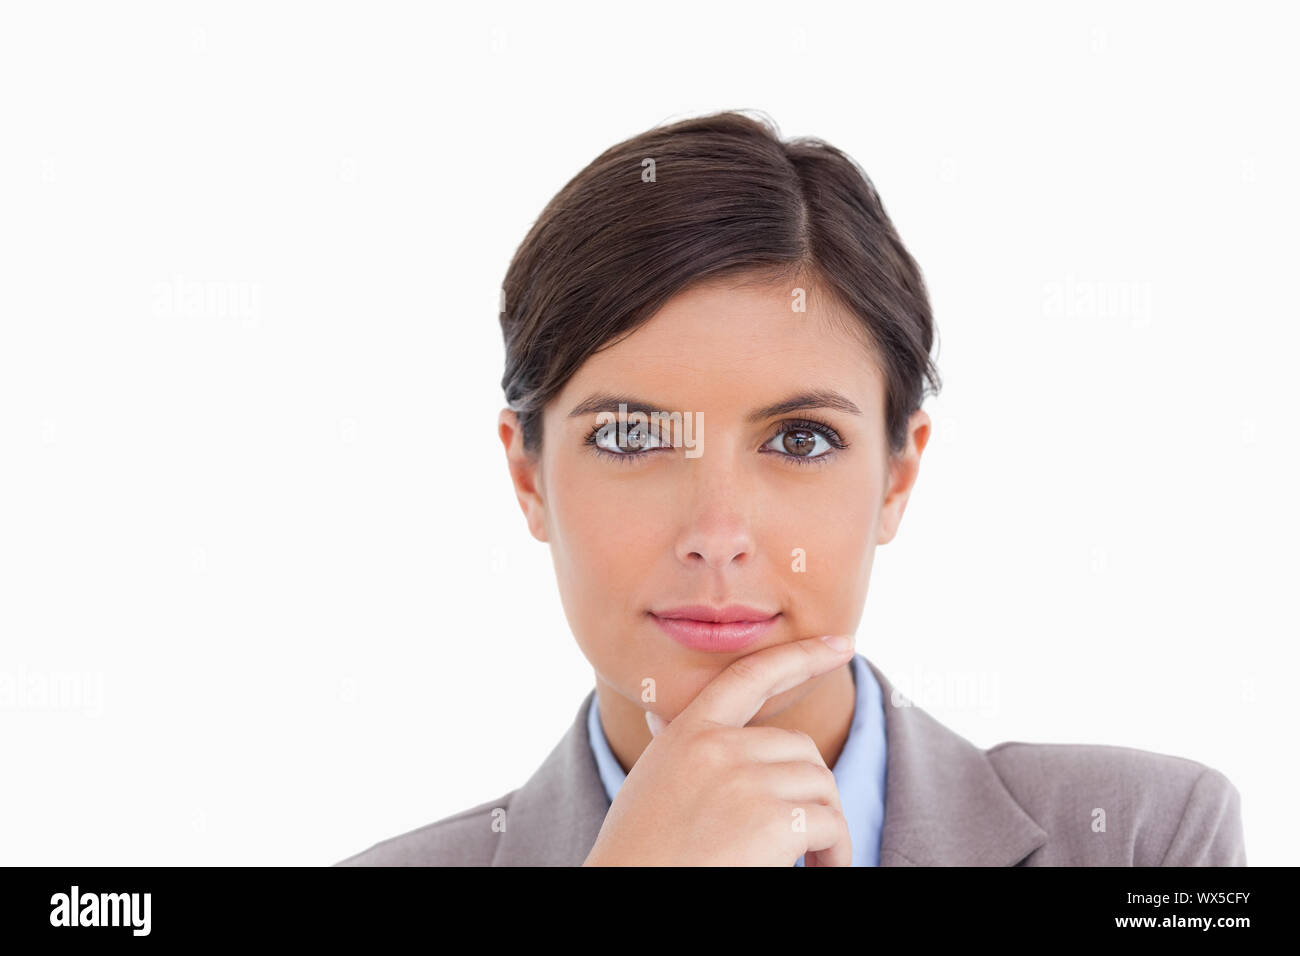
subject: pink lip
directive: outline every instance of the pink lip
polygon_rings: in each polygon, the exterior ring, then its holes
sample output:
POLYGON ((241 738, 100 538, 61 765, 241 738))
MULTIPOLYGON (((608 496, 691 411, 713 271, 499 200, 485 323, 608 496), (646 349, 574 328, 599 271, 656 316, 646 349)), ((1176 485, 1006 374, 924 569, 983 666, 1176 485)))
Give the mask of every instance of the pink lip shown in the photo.
POLYGON ((649 613, 657 625, 678 642, 691 649, 707 652, 734 652, 754 643, 774 625, 779 615, 740 605, 718 608, 696 605, 649 613))

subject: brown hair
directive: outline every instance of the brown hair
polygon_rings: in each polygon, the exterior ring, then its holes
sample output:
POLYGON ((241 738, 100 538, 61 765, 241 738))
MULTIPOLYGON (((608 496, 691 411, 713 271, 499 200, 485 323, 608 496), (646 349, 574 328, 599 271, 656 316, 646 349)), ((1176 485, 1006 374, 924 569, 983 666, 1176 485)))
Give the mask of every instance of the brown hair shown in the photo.
POLYGON ((804 137, 783 143, 774 124, 734 112, 722 112, 653 128, 607 149, 567 183, 545 208, 515 253, 503 281, 501 323, 507 356, 502 384, 509 405, 519 417, 526 451, 534 455, 541 446, 541 411, 592 353, 637 329, 673 296, 694 282, 739 273, 783 277, 806 275, 857 319, 886 380, 886 431, 892 454, 903 450, 909 415, 942 386, 930 353, 935 330, 922 273, 900 240, 869 178, 849 156, 818 138, 804 137))

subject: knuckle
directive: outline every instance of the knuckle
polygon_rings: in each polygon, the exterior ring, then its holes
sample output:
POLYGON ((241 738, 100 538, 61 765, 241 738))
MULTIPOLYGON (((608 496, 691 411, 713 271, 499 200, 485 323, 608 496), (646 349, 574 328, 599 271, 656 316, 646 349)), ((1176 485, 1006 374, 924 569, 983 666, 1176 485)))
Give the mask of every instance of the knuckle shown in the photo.
POLYGON ((787 733, 797 738, 801 738, 806 743, 815 745, 815 742, 809 733, 797 728, 785 728, 787 733))
POLYGON ((726 735, 717 731, 706 731, 697 735, 693 742, 693 752, 707 767, 722 768, 730 759, 731 749, 726 735))
POLYGON ((729 803, 733 805, 737 801, 741 800, 757 792, 758 783, 756 769, 751 765, 743 765, 730 770, 724 777, 721 785, 729 803))
POLYGON ((808 759, 813 762, 821 762, 821 757, 815 741, 807 732, 794 728, 788 728, 787 732, 797 741, 804 752, 808 755, 808 759))

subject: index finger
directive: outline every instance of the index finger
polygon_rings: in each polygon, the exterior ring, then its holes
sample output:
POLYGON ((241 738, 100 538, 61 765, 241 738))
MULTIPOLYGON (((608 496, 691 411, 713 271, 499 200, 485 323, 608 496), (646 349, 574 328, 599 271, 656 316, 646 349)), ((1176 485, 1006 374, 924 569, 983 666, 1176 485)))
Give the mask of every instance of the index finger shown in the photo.
POLYGON ((710 681, 674 719, 673 723, 709 722, 738 727, 746 725, 768 699, 842 665, 852 657, 854 649, 852 635, 838 635, 847 642, 842 650, 827 643, 826 637, 815 637, 763 649, 735 660, 710 681))

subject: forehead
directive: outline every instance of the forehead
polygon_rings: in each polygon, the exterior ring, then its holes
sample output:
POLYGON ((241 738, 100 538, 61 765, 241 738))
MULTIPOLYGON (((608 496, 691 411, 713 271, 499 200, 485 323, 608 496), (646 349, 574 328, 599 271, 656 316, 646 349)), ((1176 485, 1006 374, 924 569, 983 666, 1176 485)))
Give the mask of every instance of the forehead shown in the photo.
POLYGON ((879 408, 883 400, 883 379, 859 321, 831 298, 806 291, 803 311, 795 311, 794 283, 738 284, 737 280, 717 280, 696 285, 678 294, 633 333, 591 355, 561 391, 556 411, 562 416, 591 391, 599 389, 638 394, 664 403, 671 410, 746 410, 809 388, 830 388, 844 393, 864 410, 879 408))

